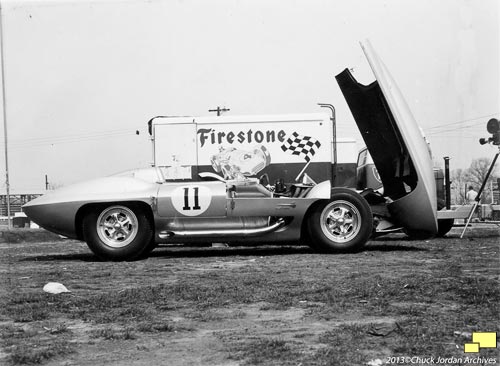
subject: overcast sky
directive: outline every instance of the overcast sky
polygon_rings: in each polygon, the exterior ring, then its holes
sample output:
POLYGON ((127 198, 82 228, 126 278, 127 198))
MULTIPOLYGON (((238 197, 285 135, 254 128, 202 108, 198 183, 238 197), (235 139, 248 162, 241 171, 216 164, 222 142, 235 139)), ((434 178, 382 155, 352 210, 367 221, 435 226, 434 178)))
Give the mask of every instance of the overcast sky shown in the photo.
MULTIPOLYGON (((146 122, 155 115, 209 115, 208 109, 225 105, 233 115, 319 112, 318 101, 336 106, 339 136, 361 139, 334 77, 346 67, 352 68, 358 81, 369 84, 374 78, 359 46, 359 40, 369 39, 391 72, 431 144, 435 159, 441 165, 443 156, 451 156, 451 168, 468 167, 473 158, 494 156, 496 147, 478 145, 478 138, 487 136, 485 125, 490 117, 500 118, 499 97, 499 5, 497 0, 368 0, 346 1, 319 0, 273 1, 202 0, 144 1, 1 1, 2 7, 10 182, 12 193, 44 191, 46 173, 51 184, 64 185, 129 169, 148 166, 152 159, 150 142, 146 130, 146 122)), ((2 173, 0 191, 5 192, 5 160, 2 155, 0 166, 2 173)))

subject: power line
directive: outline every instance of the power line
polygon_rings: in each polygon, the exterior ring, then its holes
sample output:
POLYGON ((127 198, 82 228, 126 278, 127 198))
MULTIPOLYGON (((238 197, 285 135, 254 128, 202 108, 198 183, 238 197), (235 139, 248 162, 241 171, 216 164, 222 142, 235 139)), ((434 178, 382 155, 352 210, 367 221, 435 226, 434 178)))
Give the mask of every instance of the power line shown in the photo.
POLYGON ((481 116, 474 118, 466 119, 454 122, 442 124, 427 128, 424 130, 429 130, 433 129, 440 128, 453 125, 460 124, 466 122, 474 121, 479 119, 496 116, 500 113, 498 112, 494 112, 496 113, 493 113, 481 116))
POLYGON ((450 138, 463 139, 478 139, 478 137, 476 136, 472 136, 454 135, 450 135, 442 136, 432 135, 433 139, 446 139, 450 138))
POLYGON ((114 130, 105 132, 77 134, 64 136, 35 138, 24 139, 9 141, 9 149, 17 149, 29 147, 36 147, 48 145, 57 145, 62 144, 82 142, 95 140, 106 139, 128 136, 137 135, 136 130, 131 129, 125 130, 114 130))
POLYGON ((17 139, 11 139, 12 142, 17 142, 40 141, 58 139, 74 138, 88 136, 98 136, 104 134, 108 134, 124 132, 130 131, 132 129, 125 129, 121 129, 109 130, 98 131, 94 131, 79 133, 74 133, 66 135, 54 136, 36 137, 17 139))
POLYGON ((469 125, 461 126, 456 127, 438 131, 427 133, 427 136, 430 136, 443 133, 461 130, 478 127, 483 126, 484 126, 484 122, 482 121, 480 122, 473 123, 469 125))

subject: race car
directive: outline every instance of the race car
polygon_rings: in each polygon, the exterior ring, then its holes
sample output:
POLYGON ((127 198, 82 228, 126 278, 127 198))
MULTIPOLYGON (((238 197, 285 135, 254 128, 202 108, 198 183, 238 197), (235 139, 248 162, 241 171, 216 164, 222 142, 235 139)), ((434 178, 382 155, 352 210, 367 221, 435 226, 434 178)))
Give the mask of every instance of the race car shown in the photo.
POLYGON ((67 237, 86 241, 90 249, 103 260, 131 260, 144 257, 159 244, 220 242, 233 243, 306 243, 318 251, 327 252, 357 251, 363 247, 377 228, 371 206, 375 201, 379 207, 382 200, 388 216, 397 224, 410 231, 430 236, 437 232, 436 193, 431 160, 425 143, 412 116, 389 74, 368 42, 363 49, 377 80, 368 86, 360 85, 347 69, 337 76, 337 80, 356 121, 384 185, 384 197, 342 186, 341 171, 349 165, 337 162, 336 157, 341 142, 333 137, 334 119, 315 116, 283 117, 279 126, 268 118, 259 118, 250 124, 235 117, 219 117, 215 120, 187 117, 179 119, 155 118, 149 123, 150 133, 168 128, 167 140, 155 139, 155 163, 153 167, 134 170, 65 187, 48 193, 26 204, 23 208, 28 217, 45 229, 67 237))

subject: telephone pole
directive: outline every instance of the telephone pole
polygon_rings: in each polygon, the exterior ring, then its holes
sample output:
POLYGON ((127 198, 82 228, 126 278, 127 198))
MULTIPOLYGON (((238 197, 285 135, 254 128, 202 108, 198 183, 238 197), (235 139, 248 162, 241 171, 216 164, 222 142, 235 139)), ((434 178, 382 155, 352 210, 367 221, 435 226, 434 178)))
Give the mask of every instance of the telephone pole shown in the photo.
POLYGON ((221 112, 226 112, 231 110, 229 109, 224 108, 226 107, 221 108, 219 105, 216 109, 211 109, 207 111, 212 112, 217 112, 217 116, 220 116, 221 114, 221 112))
POLYGON ((8 144, 7 123, 6 96, 5 79, 4 44, 3 17, 3 10, 2 3, 0 0, 0 52, 1 74, 2 89, 3 117, 4 136, 5 158, 5 167, 6 171, 5 175, 6 179, 5 181, 6 189, 7 213, 8 229, 10 230, 12 227, 11 221, 10 202, 10 184, 9 179, 8 156, 8 144))

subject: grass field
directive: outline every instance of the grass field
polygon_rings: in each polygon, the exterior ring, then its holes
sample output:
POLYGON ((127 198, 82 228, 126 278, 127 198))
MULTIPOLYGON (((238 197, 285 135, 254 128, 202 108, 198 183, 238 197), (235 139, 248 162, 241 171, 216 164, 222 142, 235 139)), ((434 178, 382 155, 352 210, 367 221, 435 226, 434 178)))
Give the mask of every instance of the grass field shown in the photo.
POLYGON ((60 242, 0 244, 3 253, 0 262, 2 277, 0 313, 0 362, 9 365, 37 364, 52 365, 341 365, 424 364, 432 358, 451 364, 486 360, 500 364, 498 348, 481 349, 479 353, 464 354, 464 344, 471 341, 472 331, 500 332, 499 231, 497 226, 477 225, 460 240, 458 229, 454 229, 448 238, 429 240, 410 240, 400 233, 371 241, 362 253, 332 255, 316 254, 306 247, 279 246, 210 248, 159 247, 147 260, 117 263, 97 261, 83 243, 71 241, 60 242), (43 292, 41 287, 51 281, 63 283, 71 292, 54 296, 43 292))

